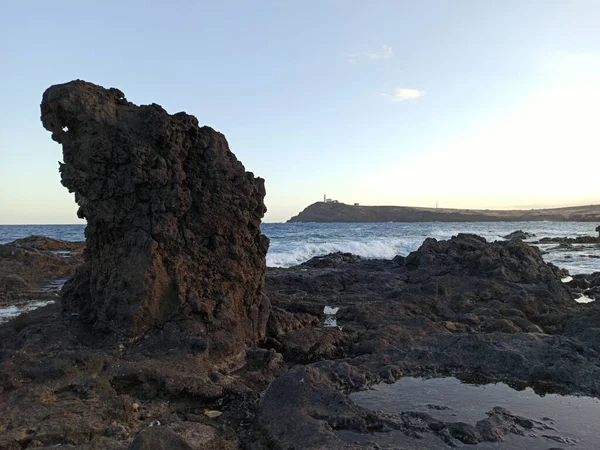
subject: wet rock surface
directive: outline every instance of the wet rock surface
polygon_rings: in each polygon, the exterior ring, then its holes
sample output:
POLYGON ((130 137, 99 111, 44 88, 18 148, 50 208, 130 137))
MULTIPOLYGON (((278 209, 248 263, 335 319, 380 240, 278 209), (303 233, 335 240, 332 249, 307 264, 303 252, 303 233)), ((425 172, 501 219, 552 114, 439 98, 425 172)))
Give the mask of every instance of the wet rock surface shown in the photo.
MULTIPOLYGON (((512 387, 502 383, 478 385, 461 382, 455 378, 420 378, 404 377, 396 383, 375 385, 371 389, 350 394, 350 399, 358 405, 380 411, 392 416, 403 416, 407 413, 414 413, 433 425, 419 434, 428 442, 423 447, 441 449, 448 445, 459 446, 467 440, 478 449, 493 449, 510 448, 534 450, 546 450, 557 442, 573 445, 577 448, 594 448, 600 434, 596 430, 596 418, 600 410, 600 400, 590 397, 564 396, 552 394, 538 395, 529 388, 512 387), (452 431, 463 430, 459 435, 452 431), (437 403, 431 404, 432 398, 437 403)), ((350 437, 370 441, 381 445, 398 437, 398 433, 379 433, 362 437, 353 432, 351 436, 340 432, 342 439, 350 437)))
POLYGON ((65 280, 71 276, 82 261, 83 243, 61 241, 37 236, 32 236, 28 238, 20 239, 0 246, 0 307, 20 305, 33 301, 52 301, 57 299, 57 290, 48 285, 53 280, 60 279, 65 280))
POLYGON ((554 243, 559 244, 600 244, 600 237, 588 236, 580 236, 576 237, 546 237, 542 238, 537 241, 530 243, 537 244, 550 244, 554 243))
POLYGON ((508 240, 512 240, 516 239, 521 240, 529 239, 535 237, 536 235, 532 233, 525 232, 521 230, 517 230, 503 237, 504 239, 508 240))
MULTIPOLYGON (((475 235, 459 235, 447 241, 426 240, 420 249, 404 258, 397 258, 391 261, 361 260, 338 264, 339 255, 332 256, 336 264, 330 267, 320 258, 317 268, 310 268, 311 263, 287 269, 273 269, 268 271, 266 289, 274 305, 293 315, 285 319, 288 324, 296 314, 306 321, 306 313, 322 319, 324 306, 340 307, 336 317, 341 329, 293 329, 277 337, 281 350, 288 360, 306 364, 276 379, 265 393, 259 412, 262 425, 282 448, 292 445, 289 429, 302 423, 311 439, 306 448, 345 448, 353 443, 339 438, 340 432, 361 433, 376 430, 401 430, 404 435, 430 430, 428 418, 423 418, 401 425, 341 401, 334 402, 328 396, 363 388, 379 381, 393 382, 403 376, 453 376, 481 382, 501 380, 533 388, 539 392, 577 393, 598 396, 600 364, 596 334, 598 307, 594 304, 576 304, 570 289, 560 281, 565 272, 543 262, 540 250, 518 240, 490 243, 475 235), (298 397, 312 408, 297 409, 298 397), (302 348, 303 360, 298 355, 298 348, 302 348)), ((484 442, 482 431, 493 433, 486 424, 481 430, 457 425, 433 425, 449 434, 448 445, 459 436, 458 442, 484 442)), ((508 421, 499 427, 515 433, 508 421)), ((494 421, 504 421, 510 414, 495 416, 494 421)))
POLYGON ((576 298, 583 296, 595 300, 600 300, 600 272, 595 272, 591 274, 579 274, 573 276, 571 281, 566 284, 576 298))
POLYGON ((263 338, 270 307, 268 300, 262 293, 268 239, 260 231, 260 221, 266 210, 263 200, 265 194, 264 181, 247 172, 231 151, 224 136, 208 127, 200 127, 195 117, 182 112, 172 115, 156 104, 140 106, 128 102, 120 91, 77 80, 51 87, 44 93, 41 106, 43 125, 62 146, 64 161, 60 166, 62 184, 73 192, 79 206, 78 217, 87 219, 85 261, 63 290, 62 303, 65 314, 75 314, 85 327, 135 340, 153 333, 167 334, 175 328, 178 339, 204 340, 199 346, 212 358, 228 357, 240 351, 245 343, 263 338))
MULTIPOLYGON (((273 303, 265 338, 235 357, 219 363, 206 358, 205 340, 182 333, 177 339, 166 334, 151 335, 140 342, 100 341, 82 330, 77 316, 63 315, 60 305, 51 305, 22 316, 0 327, 0 448, 22 448, 60 444, 65 448, 158 448, 168 441, 186 448, 373 448, 368 438, 373 433, 413 440, 431 439, 448 446, 501 441, 528 431, 523 425, 538 419, 510 412, 493 412, 479 423, 435 418, 435 412, 409 411, 392 415, 356 405, 347 395, 382 381, 392 382, 404 376, 457 376, 462 379, 481 382, 502 380, 520 386, 531 386, 539 392, 577 393, 598 396, 600 369, 598 331, 600 312, 594 303, 580 305, 573 300, 573 289, 559 279, 564 273, 542 261, 540 250, 518 241, 488 243, 475 235, 460 235, 448 241, 426 240, 417 252, 390 260, 368 260, 341 254, 320 257, 290 269, 268 269, 264 290, 273 303), (326 311, 334 311, 338 327, 325 327, 326 311)), ((573 282, 584 284, 589 278, 575 276, 573 282)))

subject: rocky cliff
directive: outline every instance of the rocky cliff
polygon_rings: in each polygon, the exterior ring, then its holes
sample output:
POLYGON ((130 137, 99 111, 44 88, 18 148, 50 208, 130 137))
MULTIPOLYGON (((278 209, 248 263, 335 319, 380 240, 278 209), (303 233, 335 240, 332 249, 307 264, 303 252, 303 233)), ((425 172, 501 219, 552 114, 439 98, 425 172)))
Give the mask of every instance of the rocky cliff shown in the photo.
POLYGON ((291 218, 288 222, 435 222, 483 222, 506 221, 583 221, 596 222, 600 221, 600 205, 594 205, 548 209, 516 210, 482 210, 435 208, 428 208, 393 206, 354 206, 341 203, 330 203, 318 202, 308 206, 297 215, 291 218))
POLYGON ((44 93, 41 108, 43 125, 63 147, 64 163, 60 164, 62 184, 75 194, 79 217, 87 219, 85 262, 64 288, 62 300, 64 313, 77 315, 80 321, 98 330, 118 333, 135 340, 154 330, 167 330, 176 324, 176 330, 203 340, 201 347, 214 356, 231 354, 239 350, 244 342, 261 338, 264 334, 270 306, 262 291, 268 240, 260 231, 260 222, 266 210, 263 200, 265 194, 264 181, 247 172, 231 151, 224 136, 208 127, 199 127, 195 117, 182 112, 172 115, 156 104, 141 106, 128 102, 122 92, 78 80, 51 87, 44 93))

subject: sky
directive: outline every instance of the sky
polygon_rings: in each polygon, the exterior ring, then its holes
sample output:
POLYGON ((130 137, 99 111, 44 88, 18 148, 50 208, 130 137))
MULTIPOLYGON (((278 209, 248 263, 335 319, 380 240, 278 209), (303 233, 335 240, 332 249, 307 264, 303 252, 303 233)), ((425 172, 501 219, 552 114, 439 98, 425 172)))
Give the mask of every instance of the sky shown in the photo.
POLYGON ((266 222, 283 222, 325 195, 343 202, 370 205, 435 206, 465 208, 525 208, 600 203, 600 126, 600 2, 596 0, 450 0, 388 1, 327 0, 111 1, 0 1, 0 224, 79 223, 73 196, 60 183, 58 165, 63 152, 41 125, 39 106, 45 88, 77 78, 123 91, 129 101, 139 104, 159 103, 170 113, 185 111, 224 134, 246 169, 266 180, 266 222))

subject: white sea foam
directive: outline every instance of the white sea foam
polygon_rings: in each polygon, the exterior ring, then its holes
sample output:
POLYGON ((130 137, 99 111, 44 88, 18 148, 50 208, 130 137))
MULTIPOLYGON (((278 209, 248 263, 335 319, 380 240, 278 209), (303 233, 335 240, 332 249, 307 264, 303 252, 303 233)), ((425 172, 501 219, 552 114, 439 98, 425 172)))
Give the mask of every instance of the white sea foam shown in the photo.
POLYGON ((342 328, 338 326, 336 318, 332 316, 325 319, 324 324, 323 324, 325 328, 337 328, 341 329, 342 328))
POLYGON ((34 301, 23 305, 13 306, 15 305, 4 308, 0 308, 0 323, 5 322, 14 318, 25 312, 31 311, 40 307, 45 306, 49 304, 54 303, 54 301, 34 301))
POLYGON ((388 241, 379 240, 360 242, 356 241, 338 242, 308 243, 286 251, 269 251, 266 258, 267 266, 272 267, 288 267, 300 264, 316 256, 321 256, 336 252, 347 252, 367 258, 371 258, 390 259, 399 254, 405 255, 416 248, 416 243, 408 242, 397 239, 386 240, 388 241))
POLYGON ((574 277, 568 276, 563 278, 560 280, 564 283, 568 283, 572 281, 574 277))

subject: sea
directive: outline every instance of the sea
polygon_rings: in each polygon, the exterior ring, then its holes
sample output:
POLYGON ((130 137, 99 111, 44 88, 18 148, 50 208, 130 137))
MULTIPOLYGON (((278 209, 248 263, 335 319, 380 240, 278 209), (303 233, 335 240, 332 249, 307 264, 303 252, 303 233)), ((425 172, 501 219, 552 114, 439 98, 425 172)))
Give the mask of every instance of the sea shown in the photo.
MULTIPOLYGON (((381 223, 264 223, 261 227, 263 233, 270 238, 270 246, 267 256, 267 267, 288 267, 300 264, 315 256, 320 256, 333 252, 348 252, 367 258, 377 258, 390 259, 397 255, 405 256, 419 247, 426 238, 447 239, 459 233, 475 233, 490 241, 503 240, 503 237, 516 230, 521 230, 536 235, 530 241, 538 240, 544 237, 563 237, 598 236, 595 231, 596 223, 584 222, 483 222, 459 223, 445 222, 401 223, 397 222, 381 223)), ((600 246, 591 244, 574 245, 568 249, 554 244, 539 245, 546 260, 568 270, 571 274, 588 273, 600 271, 600 246)), ((63 240, 76 241, 84 240, 85 225, 0 225, 0 244, 32 235, 40 235, 63 240)))

